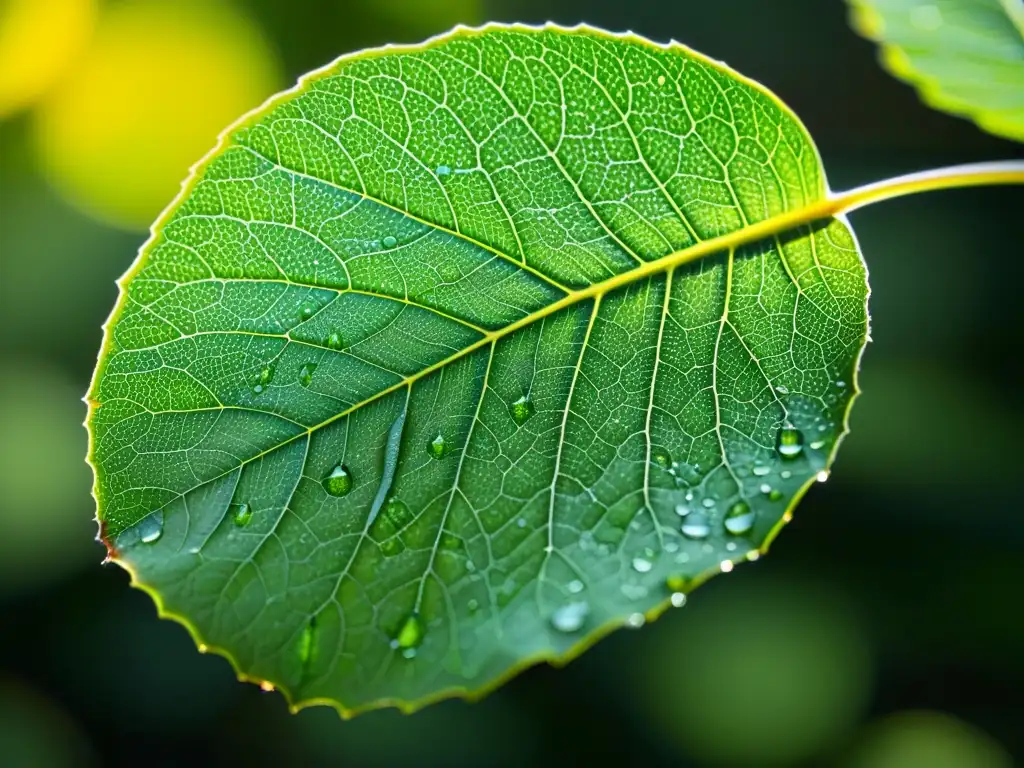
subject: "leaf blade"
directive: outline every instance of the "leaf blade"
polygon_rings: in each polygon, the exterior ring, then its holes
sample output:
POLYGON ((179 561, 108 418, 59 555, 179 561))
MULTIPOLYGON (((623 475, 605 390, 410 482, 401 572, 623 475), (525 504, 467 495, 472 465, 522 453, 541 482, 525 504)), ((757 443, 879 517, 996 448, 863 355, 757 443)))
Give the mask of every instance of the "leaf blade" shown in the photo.
MULTIPOLYGON (((108 341, 91 396, 104 407, 90 413, 100 512, 109 536, 130 536, 154 507, 160 509, 163 528, 158 539, 145 546, 125 539, 121 561, 139 574, 137 580, 159 585, 164 610, 182 617, 212 646, 230 649, 229 657, 245 675, 274 681, 295 701, 330 700, 343 709, 400 701, 415 702, 454 691, 483 690, 535 659, 570 657, 595 637, 638 613, 658 614, 667 604, 668 594, 660 591, 667 576, 683 571, 692 585, 719 568, 718 561, 760 550, 781 524, 786 507, 827 464, 845 426, 845 414, 852 399, 853 377, 866 331, 866 290, 860 256, 845 224, 835 220, 784 241, 777 237, 766 243, 742 244, 779 231, 778 216, 795 212, 797 224, 830 214, 825 208, 808 217, 805 201, 825 203, 823 174, 812 144, 789 113, 758 87, 682 49, 660 49, 634 38, 602 37, 601 33, 490 27, 481 32, 460 32, 450 40, 461 44, 501 32, 514 40, 547 34, 560 42, 594 36, 589 54, 605 45, 642 48, 633 66, 644 68, 648 56, 678 57, 698 72, 679 77, 686 87, 728 99, 729 88, 754 88, 754 96, 740 89, 739 100, 749 108, 737 121, 730 104, 694 106, 708 130, 690 159, 713 161, 708 138, 721 136, 722 114, 730 114, 737 152, 742 145, 740 133, 761 121, 773 128, 781 170, 773 165, 765 177, 778 179, 770 191, 756 171, 756 160, 768 153, 748 145, 753 160, 739 151, 736 183, 696 182, 711 202, 700 199, 684 206, 685 182, 655 168, 656 163, 634 161, 616 198, 593 195, 601 186, 588 178, 587 154, 567 150, 564 159, 547 167, 540 177, 547 182, 563 177, 561 202, 598 221, 575 223, 582 236, 565 240, 572 263, 563 252, 558 263, 548 242, 521 255, 527 269, 508 270, 515 262, 500 247, 476 248, 478 238, 508 245, 524 241, 511 216, 503 220, 498 204, 484 202, 479 222, 471 214, 456 222, 462 209, 450 204, 454 218, 447 232, 421 231, 428 212, 445 219, 445 201, 466 192, 456 188, 450 194, 436 182, 458 178, 459 165, 428 157, 415 164, 396 150, 392 156, 404 185, 419 181, 426 191, 419 209, 407 218, 395 218, 405 187, 381 185, 353 203, 350 189, 330 175, 337 169, 323 160, 316 167, 327 183, 308 174, 312 143, 293 151, 288 177, 274 176, 283 163, 229 144, 195 173, 195 182, 156 227, 153 243, 146 247, 121 304, 129 307, 131 288, 150 303, 166 300, 155 312, 148 305, 131 324, 118 314, 108 328, 108 341), (726 508, 693 510, 690 529, 700 515, 717 526, 711 554, 679 535, 680 520, 674 509, 685 497, 670 459, 662 466, 661 453, 713 460, 717 450, 729 466, 729 453, 740 452, 740 436, 723 437, 721 425, 709 431, 708 415, 727 413, 757 436, 756 445, 742 449, 776 457, 773 432, 759 415, 777 407, 780 396, 770 384, 777 382, 798 397, 805 377, 821 389, 826 381, 804 360, 790 367, 800 375, 787 386, 786 365, 765 373, 744 341, 752 339, 773 358, 789 354, 775 335, 778 313, 796 332, 796 316, 803 312, 803 324, 822 336, 800 352, 813 362, 840 362, 847 387, 827 409, 831 422, 828 442, 803 454, 786 478, 775 478, 782 499, 770 503, 750 477, 742 478, 743 496, 750 495, 760 517, 750 542, 719 533, 726 508), (169 494, 137 493, 132 505, 113 508, 109 486, 118 462, 103 453, 111 439, 124 452, 126 440, 115 433, 137 431, 140 414, 116 402, 127 377, 156 367, 143 343, 176 344, 181 340, 158 324, 172 305, 179 324, 198 307, 233 310, 211 314, 203 321, 218 328, 216 354, 201 352, 197 335, 180 343, 169 368, 198 371, 197 361, 235 359, 227 384, 209 371, 191 376, 159 373, 142 389, 158 393, 170 390, 194 412, 156 430, 161 434, 214 434, 218 439, 248 430, 250 440, 205 445, 200 441, 179 453, 205 472, 192 488, 184 469, 169 470, 164 464, 143 465, 136 475, 157 474, 172 487, 169 494), (414 251, 419 242, 432 243, 444 269, 446 259, 462 258, 448 278, 474 271, 489 275, 482 290, 465 291, 475 300, 492 299, 488 311, 475 307, 477 328, 462 327, 460 341, 451 341, 470 301, 440 295, 443 278, 410 293, 404 280, 422 276, 407 268, 398 280, 387 272, 382 252, 411 247, 412 264, 430 265, 427 257, 414 251), (373 224, 372 247, 346 251, 346 274, 325 278, 309 264, 331 255, 332 247, 317 249, 306 239, 306 261, 283 268, 267 251, 285 256, 296 247, 287 225, 316 228, 321 242, 335 242, 323 226, 332 216, 348 217, 348 237, 373 224), (394 495, 403 506, 384 509, 376 522, 365 513, 378 489, 387 432, 407 410, 394 495), (686 377, 677 372, 657 399, 654 359, 667 344, 674 352, 665 359, 677 362, 699 334, 707 338, 686 377), (609 594, 590 599, 583 620, 588 637, 552 628, 557 610, 580 602, 574 589, 581 576, 588 594, 600 583, 609 594), (204 274, 200 261, 225 290, 201 300, 192 295, 167 300, 180 286, 168 289, 165 283, 204 274), (320 484, 336 464, 351 472, 352 489, 332 500, 320 484), (835 318, 815 310, 815 302, 833 303, 838 317, 850 320, 842 345, 834 346, 835 318), (224 510, 242 500, 252 511, 244 531, 232 530, 224 510), (222 333, 226 315, 248 318, 235 324, 250 333, 244 344, 222 333), (225 199, 260 223, 252 237, 253 222, 223 221, 225 199), (359 659, 356 663, 343 652, 352 622, 360 629, 359 659), (369 263, 359 297, 346 296, 358 262, 369 263), (846 274, 844 303, 837 304, 825 275, 846 274), (383 307, 400 282, 404 299, 413 296, 421 306, 383 307), (439 459, 429 452, 438 436, 460 453, 457 465, 443 449, 439 459), (224 243, 235 246, 225 274, 218 274, 217 250, 224 243), (684 441, 666 425, 683 417, 694 434, 684 441), (675 400, 674 385, 703 404, 695 409, 675 400), (258 188, 259 178, 278 179, 277 198, 258 188), (160 253, 177 227, 187 241, 160 253), (244 391, 275 367, 258 396, 244 391), (411 572, 394 570, 410 554, 420 553, 411 572), (675 242, 688 242, 689 231, 705 238, 699 244, 675 250, 675 242), (790 307, 790 315, 778 312, 799 295, 808 295, 803 308, 790 307), (401 327, 404 335, 380 340, 381 327, 401 327), (332 328, 341 328, 344 350, 329 343, 332 328), (669 294, 669 276, 678 273, 679 296, 669 294), (218 195, 199 190, 200 182, 215 181, 218 195), (358 326, 362 317, 378 318, 364 334, 358 326), (720 371, 718 348, 728 351, 729 365, 720 371), (598 385, 611 369, 621 373, 604 388, 598 385), (798 143, 803 155, 786 151, 784 139, 798 143), (747 547, 736 556, 725 546, 740 541, 747 547), (489 573, 481 580, 467 566, 472 562, 489 573), (677 213, 685 207, 696 223, 686 225, 677 213), (501 304, 514 303, 512 315, 497 316, 501 304), (421 646, 403 647, 402 638, 420 637, 421 646), (242 463, 222 460, 224 454, 250 456, 242 463), (469 485, 459 487, 465 464, 472 476, 469 485), (573 557, 587 562, 586 572, 573 570, 573 557), (267 629, 258 639, 248 634, 254 624, 267 629), (713 260, 691 264, 695 258, 723 251, 713 260), (362 438, 362 445, 348 446, 350 433, 362 438), (433 165, 435 180, 426 179, 421 171, 433 165), (723 297, 725 309, 717 309, 710 297, 723 297), (225 418, 227 401, 240 415, 225 418), (448 586, 460 587, 457 607, 448 586), (462 649, 459 631, 474 640, 462 649), (295 270, 307 272, 299 285, 293 278, 295 270), (301 379, 283 384, 284 371, 301 379), (258 283, 262 296, 251 295, 252 283, 258 283), (731 199, 734 208, 723 214, 725 199, 731 199), (692 560, 666 563, 686 553, 692 560), (197 416, 204 408, 220 416, 197 416), (202 220, 217 219, 219 231, 202 220), (774 299, 776 306, 761 306, 763 299, 774 299), (258 430, 243 420, 258 418, 258 430), (734 318, 729 318, 728 302, 734 302, 734 318), (253 261, 262 249, 268 260, 253 261), (647 186, 639 190, 637 179, 647 179, 647 186), (603 282, 594 279, 616 268, 603 282), (568 292, 551 284, 567 282, 568 292), (261 212, 252 208, 265 196, 261 212), (361 304, 340 306, 355 297, 361 304), (437 349, 456 347, 447 356, 437 349), (637 515, 642 496, 646 511, 637 515), (184 245, 198 251, 192 259, 184 245), (322 514, 332 504, 336 514, 322 514), (488 319, 500 330, 486 328, 488 319), (535 272, 550 280, 532 279, 535 272), (308 369, 309 383, 300 382, 308 369), (404 658, 411 649, 418 657, 404 658)), ((628 112, 611 107, 615 82, 588 92, 582 73, 578 90, 604 100, 600 118, 609 120, 608 153, 635 151, 644 159, 639 137, 663 136, 642 123, 639 131, 613 125, 628 112)), ((700 487, 731 482, 740 487, 734 468, 705 465, 700 487)), ((239 144, 271 130, 261 126, 269 108, 244 125, 239 144)), ((532 134, 523 128, 518 136, 539 140, 550 125, 538 118, 532 134)), ((646 149, 651 158, 669 164, 659 137, 646 149)), ((654 72, 645 80, 644 89, 668 85, 668 76, 654 72)), ((282 114, 291 119, 295 104, 289 99, 279 102, 282 114)), ((358 147, 366 128, 361 123, 349 144, 358 147)), ((706 492, 721 507, 730 493, 706 492)), ((813 416, 812 409, 802 400, 799 405, 801 419, 813 416)), ((728 160, 733 148, 727 141, 716 149, 728 160)), ((377 61, 393 54, 386 52, 356 62, 377 61)), ((506 196, 523 190, 506 181, 506 196)), ((154 395, 152 404, 163 408, 166 396, 154 395)), ((558 222, 548 205, 535 207, 558 222)), ((520 229, 535 238, 539 225, 520 229)), ((350 180, 367 177, 349 170, 350 180)), ((631 98, 618 94, 623 103, 632 106, 631 98)), ((676 96, 690 92, 677 85, 676 96)), ((654 126, 664 132, 664 120, 654 126)))

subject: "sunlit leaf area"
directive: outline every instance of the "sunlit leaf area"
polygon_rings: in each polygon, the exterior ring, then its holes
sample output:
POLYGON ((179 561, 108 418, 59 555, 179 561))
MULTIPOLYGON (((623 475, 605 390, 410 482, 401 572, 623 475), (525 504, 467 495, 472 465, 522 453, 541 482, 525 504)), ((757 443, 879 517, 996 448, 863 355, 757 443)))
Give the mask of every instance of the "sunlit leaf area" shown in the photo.
MULTIPOLYGON (((0 5, 0 482, 0 762, 22 767, 154 764, 410 765, 564 765, 609 758, 649 765, 1000 768, 1024 761, 1024 614, 1018 609, 1024 574, 1024 517, 1015 485, 1019 473, 1021 316, 1020 187, 950 191, 871 207, 850 216, 871 277, 871 337, 860 369, 861 394, 828 481, 813 484, 769 553, 718 575, 639 629, 618 630, 564 667, 535 665, 477 703, 447 700, 408 715, 386 708, 343 721, 332 707, 310 707, 292 715, 281 693, 239 682, 227 659, 201 652, 181 624, 159 619, 151 597, 128 587, 128 573, 108 564, 96 536, 83 402, 117 284, 160 213, 224 127, 306 73, 347 52, 388 43, 413 43, 462 23, 491 20, 590 24, 684 43, 762 83, 790 106, 813 136, 833 189, 939 165, 1021 156, 1021 148, 923 104, 918 93, 879 68, 875 45, 852 32, 844 2, 631 3, 570 0, 354 0, 342 3, 264 0, 5 0, 0 5)), ((537 425, 544 414, 512 398, 505 415, 537 425)), ((423 441, 424 462, 439 467, 447 446, 423 441)), ((419 647, 416 628, 395 625, 395 639, 419 647)))

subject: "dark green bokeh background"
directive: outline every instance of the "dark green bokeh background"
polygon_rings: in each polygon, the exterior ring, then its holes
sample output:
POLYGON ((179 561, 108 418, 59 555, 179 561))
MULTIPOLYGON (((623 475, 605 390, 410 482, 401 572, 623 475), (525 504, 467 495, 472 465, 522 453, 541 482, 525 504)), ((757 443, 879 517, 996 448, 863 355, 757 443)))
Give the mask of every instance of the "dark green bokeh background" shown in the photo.
MULTIPOLYGON (((1021 500, 1021 386, 1024 187, 951 191, 886 203, 851 215, 871 273, 873 338, 865 356, 852 428, 828 483, 813 488, 767 558, 716 579, 692 595, 688 606, 637 632, 619 632, 561 671, 542 666, 528 671, 480 704, 444 703, 411 717, 379 712, 344 724, 326 708, 290 717, 280 697, 237 682, 224 659, 199 655, 182 627, 156 619, 152 603, 115 567, 101 567, 89 490, 82 403, 117 278, 132 261, 145 235, 113 231, 70 208, 42 181, 28 146, 29 117, 0 121, 0 462, 4 467, 0 517, 0 763, 16 765, 485 765, 574 764, 599 758, 668 765, 915 765, 877 757, 879 731, 915 732, 951 766, 998 766, 1024 760, 1024 511, 1021 500), (921 709, 943 712, 914 720, 886 720, 889 714, 921 709)), ((932 111, 877 66, 874 47, 849 30, 841 0, 675 0, 489 0, 475 19, 589 24, 681 41, 766 84, 796 111, 817 141, 833 188, 840 189, 902 172, 955 163, 1023 156, 1021 147, 989 137, 967 122, 932 111)), ((449 11, 383 14, 368 1, 241 0, 277 47, 290 80, 346 51, 389 42, 413 42, 451 26, 449 11)))

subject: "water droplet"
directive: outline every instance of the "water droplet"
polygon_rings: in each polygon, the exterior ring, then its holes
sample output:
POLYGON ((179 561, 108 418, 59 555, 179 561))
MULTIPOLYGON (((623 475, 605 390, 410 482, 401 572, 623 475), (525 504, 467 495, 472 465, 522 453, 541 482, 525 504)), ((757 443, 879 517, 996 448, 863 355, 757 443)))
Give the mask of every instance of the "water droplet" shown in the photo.
POLYGON ((559 607, 551 615, 551 625, 558 631, 566 633, 572 633, 578 631, 582 626, 589 612, 589 604, 583 600, 569 603, 559 607))
POLYGON ((759 466, 754 467, 752 471, 753 475, 758 477, 762 477, 766 476, 771 473, 771 468, 768 466, 759 466))
POLYGON ((665 582, 667 589, 671 592, 684 592, 687 585, 687 579, 680 574, 674 574, 667 577, 665 582))
POLYGON ((783 470, 780 474, 781 479, 786 480, 790 479, 792 476, 792 472, 788 470, 783 470))
POLYGON ((340 334, 336 332, 329 335, 326 341, 326 346, 333 350, 341 350, 343 347, 343 340, 340 334))
POLYGON ((418 648, 424 639, 426 628, 422 620, 417 613, 413 612, 406 620, 392 642, 392 646, 397 649, 404 649, 406 650, 418 648))
POLYGON ((308 387, 311 383, 313 375, 317 367, 317 364, 310 362, 302 366, 299 373, 299 383, 304 387, 308 387))
POLYGON ((392 537, 380 543, 380 550, 385 557, 392 557, 396 556, 405 550, 405 547, 401 540, 396 537, 392 537))
POLYGON ((516 523, 519 528, 525 528, 527 524, 527 522, 525 518, 521 517, 517 519, 516 523))
POLYGON ((260 691, 267 692, 273 692, 275 689, 274 685, 270 682, 265 680, 259 683, 260 691))
POLYGON ((694 512, 686 517, 680 529, 683 535, 692 539, 702 539, 707 537, 710 533, 710 527, 706 517, 703 513, 694 512))
POLYGON ((659 451, 652 454, 652 461, 658 466, 663 469, 667 469, 671 464, 671 458, 669 454, 665 452, 659 451))
POLYGON ((764 483, 760 485, 759 489, 763 494, 767 495, 771 493, 772 487, 768 483, 764 483))
POLYGON ((783 495, 782 491, 777 489, 772 489, 768 495, 770 501, 778 501, 782 499, 783 495))
POLYGON ((428 444, 428 453, 435 459, 442 459, 448 451, 447 443, 442 434, 438 433, 434 439, 428 444))
POLYGON ((567 586, 568 591, 573 594, 577 594, 584 590, 584 586, 583 582, 577 579, 569 582, 567 586))
POLYGON ((674 592, 671 596, 670 600, 673 607, 679 608, 683 607, 686 603, 687 598, 685 594, 681 592, 674 592))
POLYGON ((137 527, 139 538, 143 543, 148 544, 154 543, 162 536, 164 525, 164 516, 162 510, 157 510, 149 515, 139 522, 137 527))
POLYGON ((793 459, 800 455, 803 449, 804 440, 803 435, 800 431, 791 425, 787 424, 782 427, 779 431, 777 441, 777 449, 780 455, 786 459, 793 459))
POLYGON ((814 450, 819 450, 824 447, 826 441, 822 440, 817 440, 810 443, 809 447, 814 450))
POLYGON ((312 318, 315 313, 315 308, 311 305, 304 305, 300 311, 300 318, 303 322, 308 320, 312 318))
POLYGON ((441 165, 436 168, 436 174, 439 176, 448 176, 451 172, 451 168, 445 165, 441 165))
POLYGON ((323 481, 323 486, 326 492, 331 495, 337 497, 343 496, 350 492, 352 485, 352 477, 350 473, 343 464, 338 464, 323 481))
POLYGON ((751 530, 754 524, 756 515, 747 502, 743 501, 737 501, 729 510, 726 515, 724 523, 726 530, 730 533, 736 535, 743 534, 751 530))
POLYGON ((649 573, 654 565, 648 559, 637 557, 632 560, 632 568, 639 573, 649 573))
POLYGON ((777 393, 784 395, 789 394, 790 390, 784 385, 778 385, 774 387, 777 393))
POLYGON ((645 622, 645 618, 643 614, 638 612, 630 614, 626 620, 626 626, 635 629, 641 628, 645 622))
POLYGON ((822 483, 826 482, 829 478, 830 474, 827 470, 821 470, 816 474, 816 478, 817 482, 822 483))
POLYGON ((305 665, 312 661, 315 654, 316 646, 316 617, 312 617, 304 628, 300 634, 297 645, 298 656, 301 663, 305 665))
POLYGON ((232 503, 229 507, 232 519, 235 525, 239 527, 244 527, 249 524, 253 514, 251 508, 248 503, 232 503))
POLYGON ((275 366, 269 365, 262 368, 258 377, 258 383, 262 385, 270 384, 273 379, 275 371, 275 366))
POLYGON ((659 86, 664 85, 666 81, 666 79, 664 75, 659 75, 657 79, 657 82, 659 86))
POLYGON ((532 416, 534 409, 532 401, 528 396, 524 395, 515 401, 510 406, 510 414, 517 425, 522 425, 532 416))
POLYGON ((385 248, 394 248, 397 244, 397 240, 394 236, 390 236, 390 235, 383 238, 382 243, 385 248))
POLYGON ((724 573, 728 573, 732 571, 734 566, 733 562, 728 560, 720 562, 720 570, 724 573))
POLYGON ((687 516, 690 512, 690 508, 688 506, 681 504, 675 505, 675 513, 681 517, 687 516))
POLYGON ((715 507, 716 502, 710 498, 705 498, 702 502, 703 507, 707 509, 711 509, 715 507))

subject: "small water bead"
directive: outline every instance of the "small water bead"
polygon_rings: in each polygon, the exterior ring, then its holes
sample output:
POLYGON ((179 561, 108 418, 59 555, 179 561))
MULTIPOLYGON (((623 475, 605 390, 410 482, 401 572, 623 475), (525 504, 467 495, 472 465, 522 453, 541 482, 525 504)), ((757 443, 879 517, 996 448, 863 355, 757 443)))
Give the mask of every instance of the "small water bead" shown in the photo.
POLYGON ((229 509, 233 523, 239 527, 244 527, 248 525, 251 520, 253 514, 251 508, 248 503, 234 503, 230 504, 229 509))
POLYGON ((760 492, 766 495, 768 495, 771 493, 772 489, 771 485, 767 483, 762 483, 759 488, 760 492))
POLYGON ((315 308, 311 305, 304 305, 300 311, 300 318, 302 322, 307 321, 313 317, 315 313, 315 308))
POLYGON ((790 390, 784 385, 777 385, 775 388, 776 392, 783 395, 789 394, 790 390))
POLYGON ((299 373, 299 382, 303 387, 307 387, 311 384, 313 375, 317 367, 317 364, 310 362, 302 366, 299 373))
POLYGON ((428 445, 428 452, 431 457, 435 459, 442 459, 446 454, 448 450, 448 445, 443 435, 438 433, 428 445))
POLYGON ((770 501, 776 502, 782 499, 783 495, 782 491, 778 489, 772 489, 768 495, 770 501))
POLYGON ((687 598, 685 594, 681 592, 674 592, 671 596, 670 600, 673 607, 680 608, 685 606, 687 598))
POLYGON ((573 594, 577 594, 583 591, 584 585, 581 580, 576 579, 569 582, 567 586, 568 591, 573 594))
POLYGON ((626 620, 626 626, 633 629, 641 628, 645 623, 645 618, 643 614, 638 612, 630 614, 626 620))
POLYGON ((259 686, 262 692, 269 693, 275 691, 275 686, 269 681, 264 680, 259 683, 259 686))
POLYGON ((632 568, 639 573, 646 573, 650 572, 653 566, 650 560, 638 557, 632 560, 632 568))
POLYGON ((262 385, 266 385, 272 382, 275 371, 275 366, 269 365, 262 368, 258 377, 258 383, 262 385))
POLYGON ((716 503, 713 499, 709 498, 705 498, 702 502, 702 506, 707 509, 711 509, 715 507, 716 503))
POLYGON ((392 642, 393 649, 403 649, 403 653, 407 659, 415 655, 415 649, 419 647, 423 641, 426 633, 426 628, 418 613, 413 612, 406 620, 392 642), (413 654, 406 654, 404 651, 413 650, 413 654))
POLYGON ((734 566, 733 562, 728 560, 720 562, 720 570, 724 573, 728 573, 732 571, 734 566))
POLYGON ((343 464, 337 464, 328 476, 323 480, 322 484, 326 492, 332 496, 339 497, 344 496, 350 492, 352 487, 352 478, 351 474, 343 464))
POLYGON ((297 651, 300 662, 304 665, 310 662, 314 658, 316 647, 316 618, 312 617, 300 634, 297 645, 297 651))
POLYGON ((732 552, 736 550, 738 545, 733 541, 728 541, 725 546, 726 550, 732 552))
POLYGON ((827 470, 821 470, 816 474, 816 478, 817 482, 822 483, 826 482, 829 478, 830 474, 827 470))
POLYGON ((436 168, 436 174, 439 176, 447 176, 451 174, 451 168, 445 165, 441 165, 436 168))
POLYGON ((551 624, 558 632, 569 633, 577 632, 583 625, 590 611, 589 604, 584 601, 576 601, 561 606, 554 611, 551 616, 551 624))
POLYGON ((739 501, 731 506, 725 517, 724 525, 727 531, 732 534, 737 535, 743 534, 751 530, 754 524, 756 516, 748 503, 744 501, 739 501))
POLYGON ((762 477, 766 476, 771 473, 771 468, 768 466, 760 465, 754 467, 752 471, 753 475, 758 477, 762 477))
POLYGON ((665 76, 663 75, 659 75, 657 79, 657 82, 659 86, 661 86, 665 84, 666 80, 665 76))
POLYGON ((534 407, 531 400, 528 396, 524 395, 512 403, 509 408, 511 417, 515 421, 517 425, 521 425, 527 421, 532 415, 534 411, 534 407))
POLYGON ((683 535, 691 539, 702 539, 707 537, 710 533, 710 526, 705 515, 701 513, 695 512, 686 517, 680 529, 683 535))
POLYGON ((687 502, 692 502, 694 498, 694 494, 692 490, 688 490, 684 497, 687 502))
POLYGON ((471 614, 476 612, 479 608, 479 601, 475 599, 470 599, 467 604, 467 608, 471 614))
POLYGON ((335 332, 329 335, 326 340, 326 346, 333 350, 341 350, 344 346, 342 337, 339 333, 335 332))
POLYGON ((792 476, 792 472, 788 470, 783 470, 780 474, 781 479, 786 480, 790 479, 792 476))
POLYGON ((804 441, 803 434, 797 429, 791 425, 787 424, 782 427, 779 431, 777 439, 777 449, 780 455, 785 459, 793 459, 799 456, 803 450, 804 441))
POLYGON ((164 527, 164 516, 162 510, 157 510, 139 522, 137 529, 140 541, 145 544, 152 544, 159 540, 162 535, 164 527))
POLYGON ((691 511, 688 506, 681 504, 675 505, 675 512, 678 516, 683 517, 687 516, 691 511))
POLYGON ((670 540, 665 542, 663 546, 664 551, 670 553, 674 553, 679 550, 679 545, 675 540, 670 540))
POLYGON ((383 238, 382 243, 385 248, 394 248, 397 244, 397 240, 394 236, 390 236, 390 235, 383 238))

